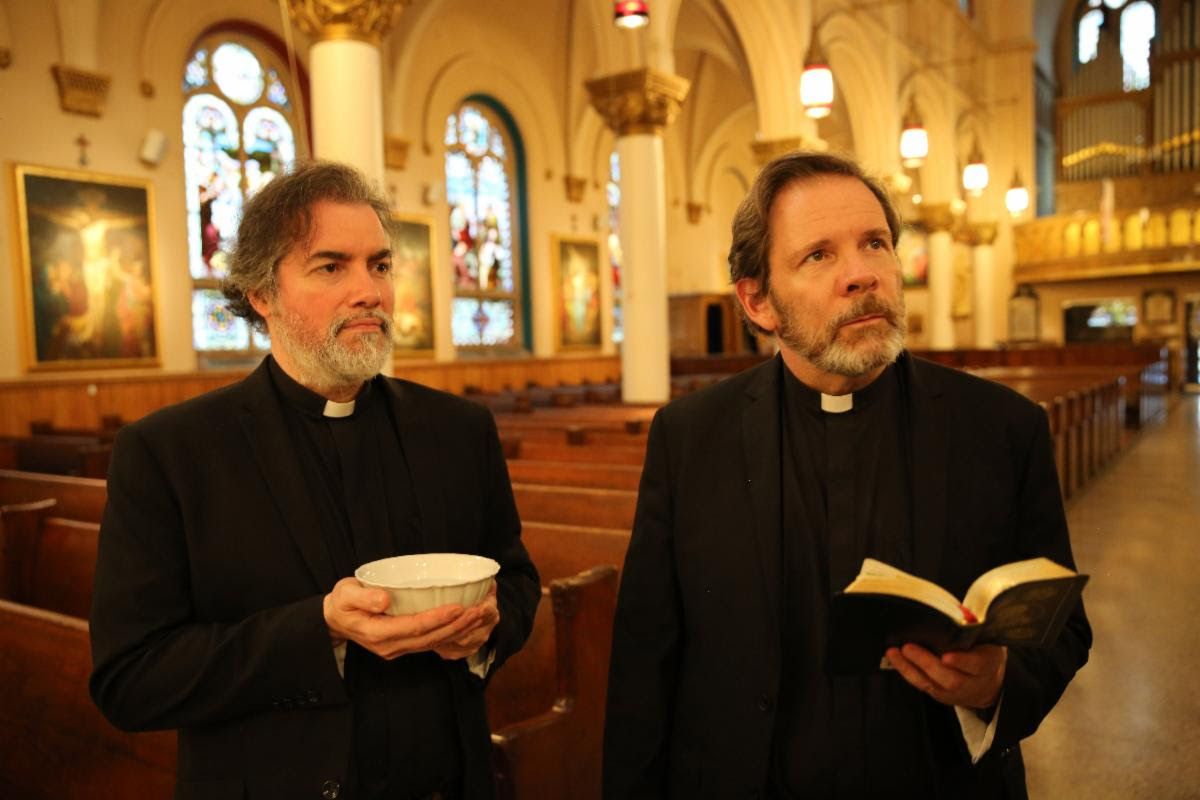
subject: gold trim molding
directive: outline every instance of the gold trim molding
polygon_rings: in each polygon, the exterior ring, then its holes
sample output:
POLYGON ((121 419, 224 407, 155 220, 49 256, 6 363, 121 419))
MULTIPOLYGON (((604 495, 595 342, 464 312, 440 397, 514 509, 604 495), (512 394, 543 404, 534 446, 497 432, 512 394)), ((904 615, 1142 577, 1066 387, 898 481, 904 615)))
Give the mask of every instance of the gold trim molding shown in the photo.
POLYGON ((990 246, 994 244, 998 234, 998 226, 996 222, 992 221, 973 222, 969 226, 971 233, 971 242, 973 246, 990 246))
POLYGON ((109 87, 111 83, 111 77, 65 65, 58 64, 50 66, 57 85, 62 110, 72 113, 98 117, 103 115, 109 87))
POLYGON ((593 106, 609 127, 619 136, 638 134, 659 134, 674 121, 690 88, 690 81, 679 76, 647 68, 643 68, 586 81, 586 86, 593 106))
POLYGON ((1096 280, 1126 277, 1139 277, 1172 273, 1200 272, 1200 260, 1187 259, 1183 260, 1128 263, 1116 263, 1107 265, 1087 266, 1077 264, 1053 263, 1034 265, 1015 265, 1013 271, 1013 280, 1017 283, 1055 283, 1096 280))
POLYGON ((395 24, 403 10, 413 0, 288 0, 288 7, 292 21, 305 33, 320 41, 351 40, 362 41, 377 47, 381 45, 383 39, 395 24))

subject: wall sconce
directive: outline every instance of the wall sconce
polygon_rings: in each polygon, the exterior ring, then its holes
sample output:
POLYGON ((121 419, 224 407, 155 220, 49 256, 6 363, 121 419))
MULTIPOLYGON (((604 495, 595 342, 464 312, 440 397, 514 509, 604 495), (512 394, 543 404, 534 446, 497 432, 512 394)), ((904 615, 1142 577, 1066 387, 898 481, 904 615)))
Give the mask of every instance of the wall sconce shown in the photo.
POLYGON ((962 172, 962 183, 964 190, 974 197, 979 197, 989 184, 989 176, 988 169, 983 159, 978 140, 978 136, 976 135, 967 163, 962 172))
POLYGON ((807 116, 817 119, 829 116, 834 99, 834 88, 832 72, 820 47, 817 29, 814 29, 810 46, 800 80, 799 91, 801 101, 807 116))
POLYGON ((909 107, 903 121, 899 144, 902 165, 907 168, 918 168, 928 155, 929 147, 928 134, 917 111, 914 100, 910 98, 909 107))
POLYGON ((614 25, 619 28, 632 29, 643 27, 649 23, 649 13, 647 0, 614 0, 614 25))
POLYGON ((1020 180, 1018 171, 1014 169, 1013 181, 1005 196, 1005 204, 1007 209, 1012 217, 1018 217, 1028 209, 1030 202, 1029 191, 1020 180))

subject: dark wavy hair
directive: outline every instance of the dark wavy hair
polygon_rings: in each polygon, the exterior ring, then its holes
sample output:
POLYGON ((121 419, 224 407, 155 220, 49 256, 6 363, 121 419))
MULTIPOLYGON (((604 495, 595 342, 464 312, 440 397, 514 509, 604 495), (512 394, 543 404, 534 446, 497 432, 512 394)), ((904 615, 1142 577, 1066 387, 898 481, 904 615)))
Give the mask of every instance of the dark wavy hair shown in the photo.
POLYGON ((229 260, 229 271, 221 287, 231 313, 245 319, 258 330, 264 330, 265 322, 251 304, 250 295, 257 294, 270 298, 277 292, 276 277, 279 262, 298 244, 307 241, 312 233, 312 206, 321 201, 370 205, 390 238, 394 232, 387 200, 361 172, 347 165, 328 161, 313 160, 296 163, 290 170, 267 183, 244 206, 235 244, 229 260))
MULTIPOLYGON (((757 298, 765 297, 771 288, 768 258, 770 247, 769 217, 773 203, 781 191, 794 183, 828 175, 851 177, 861 181, 879 201, 887 222, 894 247, 898 241, 901 229, 900 217, 882 184, 867 175, 858 164, 847 158, 826 153, 799 151, 776 158, 763 167, 735 213, 732 225, 732 242, 728 258, 732 283, 747 278, 758 281, 757 298)), ((742 320, 753 333, 771 335, 744 315, 742 320)))

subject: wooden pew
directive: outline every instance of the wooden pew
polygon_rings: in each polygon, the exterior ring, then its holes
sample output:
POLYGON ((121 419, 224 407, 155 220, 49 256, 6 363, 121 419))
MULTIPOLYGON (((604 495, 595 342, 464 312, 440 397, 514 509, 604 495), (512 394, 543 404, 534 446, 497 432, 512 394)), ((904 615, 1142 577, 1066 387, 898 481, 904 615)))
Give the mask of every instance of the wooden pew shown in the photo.
POLYGON ((515 454, 508 457, 512 458, 545 461, 567 461, 642 466, 645 456, 645 446, 599 445, 574 445, 521 440, 515 454))
POLYGON ((71 477, 12 470, 0 470, 0 504, 24 503, 52 498, 59 502, 55 514, 62 517, 87 522, 100 522, 106 501, 106 481, 98 479, 71 477))
POLYGON ((172 798, 176 767, 175 733, 171 732, 128 734, 115 730, 93 705, 86 688, 91 665, 87 623, 83 620, 0 599, 0 681, 5 699, 0 705, 0 797, 37 800, 92 800, 96 798, 172 798))
POLYGON ((516 483, 568 486, 636 491, 640 485, 641 467, 627 464, 606 464, 575 461, 541 461, 517 458, 508 461, 507 466, 511 480, 516 483))
MULTIPOLYGON (((592 800, 600 797, 601 750, 608 667, 617 589, 617 572, 613 566, 599 567, 573 577, 552 581, 548 588, 554 617, 555 695, 552 703, 535 716, 503 726, 492 726, 492 764, 498 800, 592 800)), ((524 680, 519 671, 530 666, 539 670, 537 681, 545 675, 543 667, 521 664, 526 654, 532 659, 540 651, 536 644, 516 654, 494 677, 489 688, 489 715, 507 691, 504 682, 524 680)))
POLYGON ((543 584, 556 579, 569 577, 596 566, 609 565, 621 570, 630 539, 630 532, 622 530, 542 523, 525 523, 522 529, 522 540, 539 572, 543 584))
POLYGON ((0 506, 0 597, 39 608, 85 619, 89 616, 100 525, 50 516, 57 509, 55 499, 31 503, 0 506))
POLYGON ((16 463, 19 470, 83 477, 102 478, 106 476, 112 448, 111 442, 103 442, 92 436, 37 435, 16 440, 16 463))
POLYGON ((591 489, 568 486, 546 486, 516 483, 512 486, 519 515, 523 521, 543 522, 617 529, 628 531, 632 529, 636 505, 636 492, 612 489, 591 489))

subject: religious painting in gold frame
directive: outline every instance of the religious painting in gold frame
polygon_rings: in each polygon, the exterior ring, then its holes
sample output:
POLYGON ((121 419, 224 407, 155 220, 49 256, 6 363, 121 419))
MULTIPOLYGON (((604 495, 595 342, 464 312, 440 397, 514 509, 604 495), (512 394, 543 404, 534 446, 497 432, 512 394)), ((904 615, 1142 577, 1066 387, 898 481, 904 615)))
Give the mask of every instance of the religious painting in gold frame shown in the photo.
POLYGON ((435 345, 433 305, 433 287, 434 261, 436 250, 433 246, 434 224, 432 216, 392 212, 393 244, 392 264, 394 280, 395 302, 393 313, 394 356, 401 357, 433 357, 435 345))
POLYGON ((600 249, 597 241, 591 238, 554 235, 552 239, 552 274, 556 320, 556 344, 559 351, 599 349, 601 345, 600 249))
POLYGON ((129 177, 17 164, 13 168, 16 202, 19 254, 16 261, 24 313, 22 331, 27 369, 34 371, 89 368, 150 367, 160 363, 156 285, 153 188, 149 181, 129 177))

